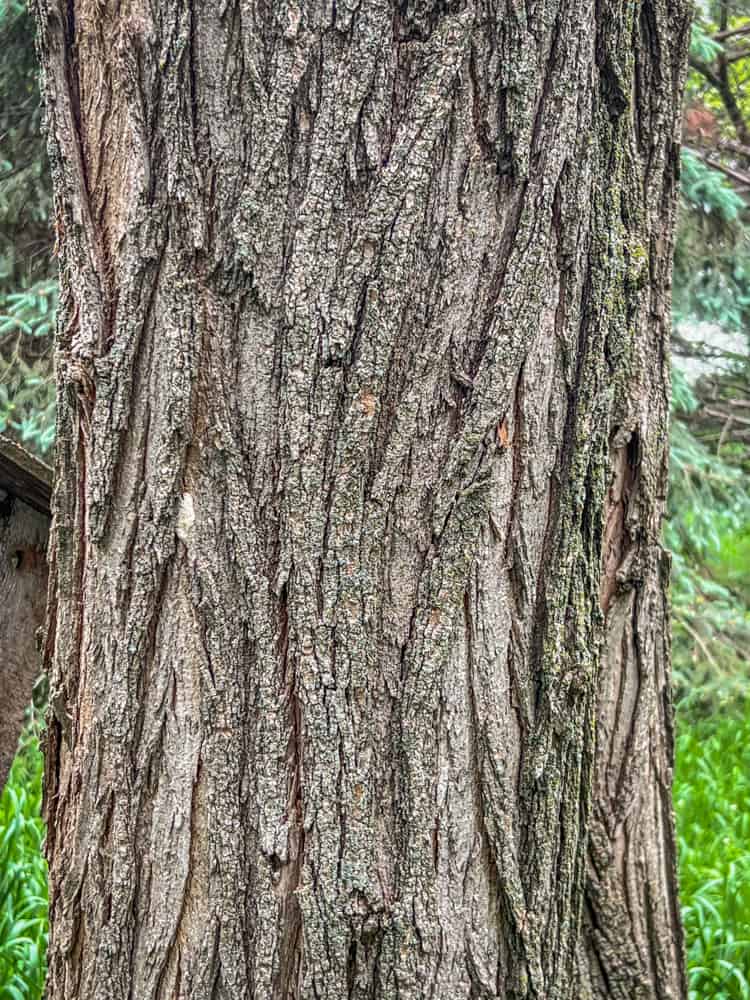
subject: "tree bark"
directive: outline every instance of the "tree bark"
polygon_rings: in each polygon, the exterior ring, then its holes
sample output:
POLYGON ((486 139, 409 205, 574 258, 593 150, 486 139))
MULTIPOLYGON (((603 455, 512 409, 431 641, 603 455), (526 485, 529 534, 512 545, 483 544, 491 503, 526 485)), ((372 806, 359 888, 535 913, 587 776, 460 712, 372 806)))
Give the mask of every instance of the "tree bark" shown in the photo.
POLYGON ((23 728, 34 685, 40 674, 39 631, 44 623, 47 589, 46 548, 49 528, 50 470, 7 438, 0 436, 0 794, 4 788, 23 728))
POLYGON ((50 720, 47 767, 51 917, 49 996, 59 1000, 492 998, 683 997, 685 989, 674 867, 665 558, 659 540, 665 485, 669 279, 678 159, 677 128, 689 20, 682 0, 548 0, 544 3, 341 1, 116 4, 37 0, 63 284, 58 335, 59 421, 48 648, 56 717, 50 720))
POLYGON ((44 623, 47 588, 47 568, 45 554, 49 519, 0 489, 0 794, 4 788, 17 748, 31 700, 34 683, 41 673, 41 657, 39 652, 37 632, 44 623))

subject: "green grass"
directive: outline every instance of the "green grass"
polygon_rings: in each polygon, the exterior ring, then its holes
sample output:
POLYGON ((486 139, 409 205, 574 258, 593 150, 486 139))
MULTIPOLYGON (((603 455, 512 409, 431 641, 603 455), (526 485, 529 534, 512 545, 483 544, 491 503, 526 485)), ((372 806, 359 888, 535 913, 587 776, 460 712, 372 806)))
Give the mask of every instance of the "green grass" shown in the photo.
MULTIPOLYGON (((688 955, 691 1000, 750 1000, 750 704, 743 715, 728 714, 692 724, 683 721, 678 739, 675 790, 680 856, 681 893, 688 955)), ((46 869, 40 850, 44 831, 40 816, 42 763, 35 738, 27 736, 0 803, 0 1000, 38 1000, 42 997, 47 929, 46 869)))
POLYGON ((38 1000, 43 995, 47 936, 47 869, 40 850, 45 830, 40 816, 42 780, 42 762, 35 737, 27 735, 14 764, 0 802, 0 1000, 38 1000))
POLYGON ((678 740, 674 798, 677 815, 682 906, 688 956, 690 1000, 750 1000, 750 705, 740 716, 729 714, 693 724, 683 723, 678 740))

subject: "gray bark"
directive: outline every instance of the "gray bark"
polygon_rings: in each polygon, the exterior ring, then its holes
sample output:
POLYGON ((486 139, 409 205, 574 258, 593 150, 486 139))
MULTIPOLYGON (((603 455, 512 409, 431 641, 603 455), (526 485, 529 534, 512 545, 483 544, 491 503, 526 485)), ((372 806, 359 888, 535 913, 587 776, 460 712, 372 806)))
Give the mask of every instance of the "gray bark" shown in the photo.
POLYGON ((49 996, 58 1000, 491 998, 684 997, 685 988, 674 870, 665 563, 659 539, 665 484, 669 278, 678 157, 676 132, 689 20, 682 0, 499 2, 203 2, 102 5, 91 0, 37 0, 61 257, 58 460, 48 644, 54 703, 47 768, 51 910, 49 996))

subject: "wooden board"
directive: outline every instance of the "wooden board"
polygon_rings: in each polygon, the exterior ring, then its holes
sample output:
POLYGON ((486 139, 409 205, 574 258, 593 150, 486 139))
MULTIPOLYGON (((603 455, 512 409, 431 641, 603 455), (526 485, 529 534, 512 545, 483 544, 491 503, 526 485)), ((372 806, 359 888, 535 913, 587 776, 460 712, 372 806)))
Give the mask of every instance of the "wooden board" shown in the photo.
POLYGON ((49 517, 52 486, 52 469, 46 464, 4 435, 0 435, 0 489, 24 502, 29 506, 49 517))
POLYGON ((20 446, 0 434, 0 792, 4 784, 17 747, 33 685, 40 672, 40 657, 38 651, 38 631, 44 620, 47 580, 46 548, 49 527, 52 470, 20 446))

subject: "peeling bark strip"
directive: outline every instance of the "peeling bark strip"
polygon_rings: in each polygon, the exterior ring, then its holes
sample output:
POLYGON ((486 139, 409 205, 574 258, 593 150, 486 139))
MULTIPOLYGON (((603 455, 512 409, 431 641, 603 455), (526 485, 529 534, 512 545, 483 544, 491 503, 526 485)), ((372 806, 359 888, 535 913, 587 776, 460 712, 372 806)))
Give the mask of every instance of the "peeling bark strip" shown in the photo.
POLYGON ((35 681, 39 675, 41 663, 37 633, 44 621, 47 587, 46 549, 48 532, 51 469, 0 434, 0 793, 4 787, 18 744, 35 681))
POLYGON ((49 995, 57 1000, 507 998, 684 997, 685 989, 675 890, 664 563, 659 538, 665 481, 669 276, 678 156, 675 138, 689 23, 683 0, 546 0, 542 3, 243 0, 102 4, 87 0, 37 0, 61 251, 62 293, 58 339, 59 421, 49 665, 60 723, 51 722, 47 780, 52 934, 49 995))

